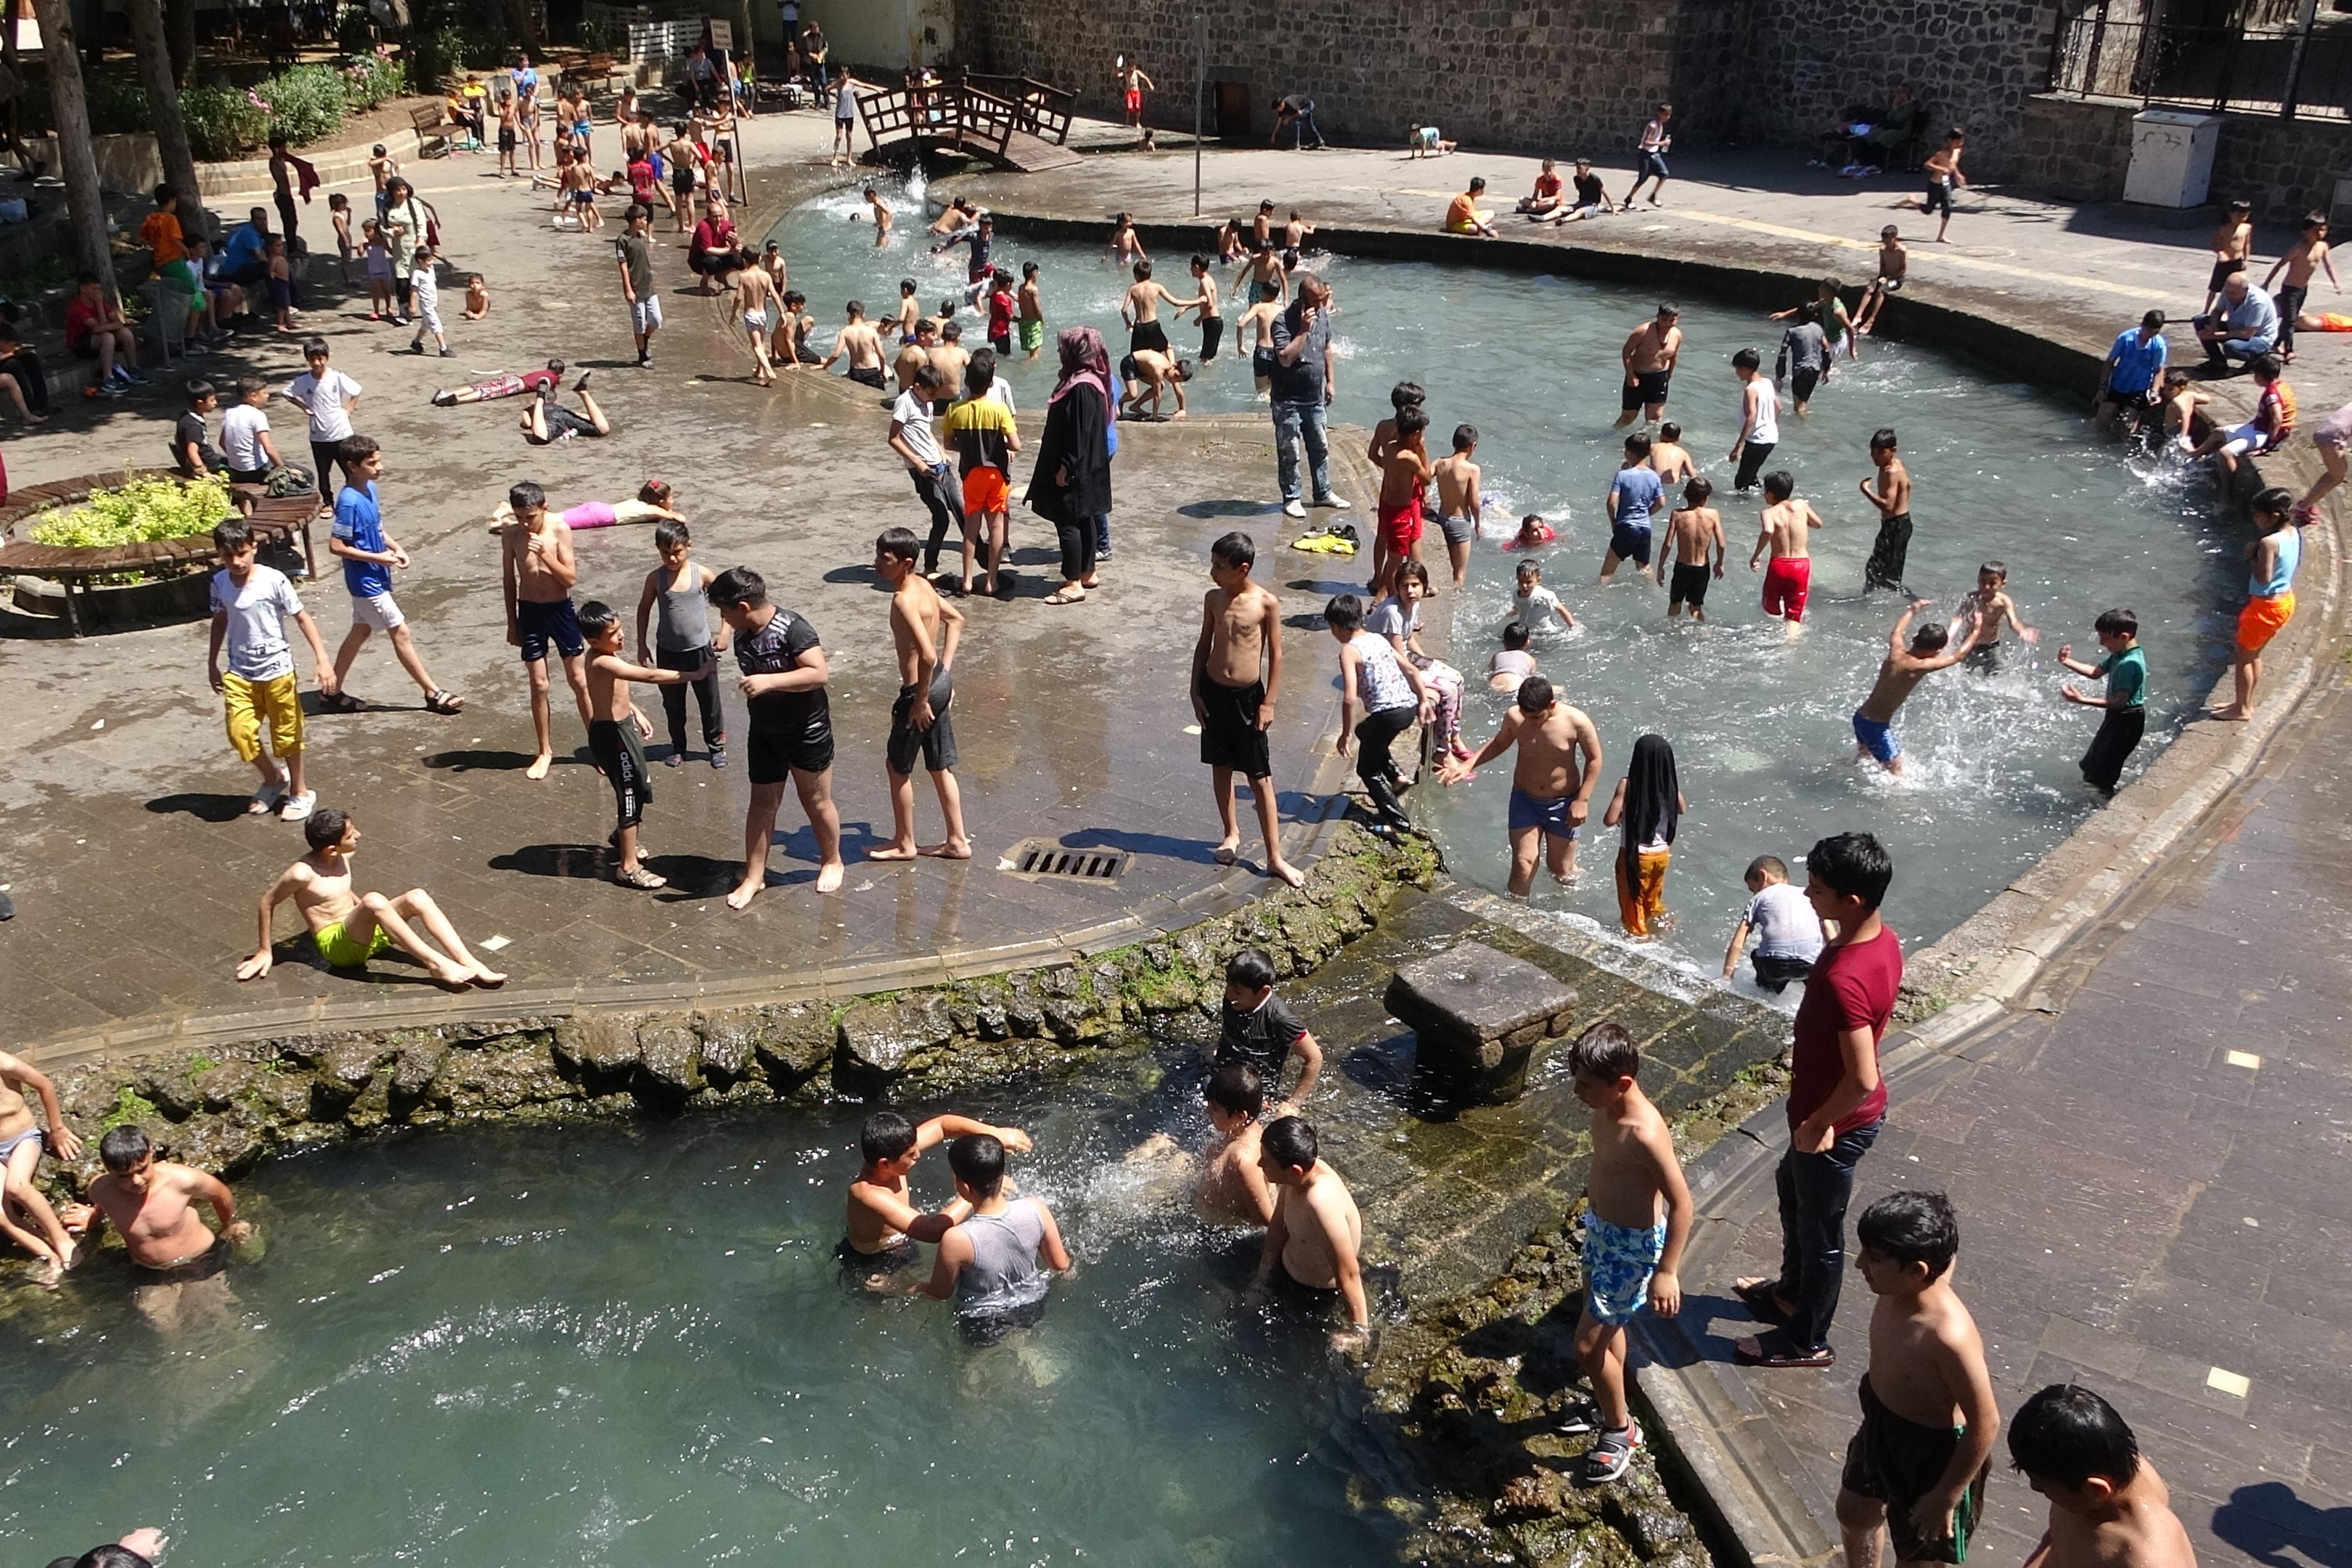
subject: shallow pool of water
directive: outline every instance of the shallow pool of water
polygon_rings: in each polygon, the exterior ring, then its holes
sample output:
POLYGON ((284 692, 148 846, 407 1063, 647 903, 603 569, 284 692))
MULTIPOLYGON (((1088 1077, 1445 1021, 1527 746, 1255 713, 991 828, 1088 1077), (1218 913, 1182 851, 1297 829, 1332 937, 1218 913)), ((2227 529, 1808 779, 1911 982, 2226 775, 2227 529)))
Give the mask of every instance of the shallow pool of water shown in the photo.
MULTIPOLYGON (((1041 1152, 1016 1164, 1017 1180, 1054 1205, 1079 1263, 1024 1342, 972 1349, 938 1302, 868 1297, 844 1286, 834 1259, 860 1111, 762 1112, 665 1122, 399 1138, 271 1164, 241 1186, 268 1241, 266 1258, 228 1275, 235 1300, 160 1334, 127 1305, 119 1253, 78 1271, 47 1324, 17 1317, 0 1385, 0 1529, 24 1561, 72 1552, 142 1521, 163 1525, 183 1561, 257 1565, 810 1563, 856 1566, 961 1562, 1343 1565, 1383 1560, 1391 1550, 1346 1508, 1323 1331, 1241 1304, 1255 1247, 1204 1231, 1117 1160, 1157 1125, 1198 1141, 1196 1073, 1137 1092, 1150 1058, 1128 1058, 1107 1078, 989 1112, 1031 1129, 1041 1152)), ((935 1203, 950 1194, 941 1151, 916 1172, 918 1195, 935 1203)))
MULTIPOLYGON (((1454 622, 1452 661, 1472 676, 1468 742, 1489 735, 1505 701, 1482 690, 1520 557, 1499 545, 1523 512, 1543 512, 1561 536, 1536 557, 1584 627, 1538 642, 1542 670, 1597 721, 1607 759, 1578 884, 1562 890, 1539 879, 1538 905, 1615 925, 1602 808, 1641 731, 1673 742, 1689 803, 1667 889, 1685 951, 1712 965, 1746 897, 1740 873, 1760 853, 1796 860, 1822 835, 1866 828, 1885 839, 1898 865, 1889 919, 1915 942, 1948 931, 2097 807, 2075 766, 2097 717, 2058 698, 2057 646, 2096 658, 2091 620, 2112 605, 2137 610, 2148 657, 2150 722, 2137 773, 2192 710, 2224 661, 2241 531, 2217 518, 2205 485, 2137 475, 2071 401, 1918 347, 1872 341, 1819 392, 1809 421, 1785 411, 1772 468, 1788 468, 1829 525, 1814 538, 1814 589, 1805 635, 1792 647, 1762 614, 1748 560, 1759 503, 1728 494, 1739 395, 1728 357, 1752 345, 1771 363, 1780 324, 1696 297, 1680 299, 1686 346, 1668 411, 1717 495, 1732 552, 1705 627, 1667 620, 1664 592, 1625 574, 1606 593, 1593 587, 1607 534, 1603 498, 1622 455, 1616 366, 1620 343, 1658 301, 1630 288, 1476 268, 1310 257, 1335 288, 1339 418, 1367 426, 1387 414, 1389 386, 1408 378, 1427 388, 1433 456, 1462 422, 1477 426, 1490 513, 1454 622), (1859 494, 1872 430, 1894 426, 1917 489, 1907 580, 1949 613, 1987 558, 2007 563, 2012 596, 2044 637, 2038 649, 2011 644, 1996 676, 1956 670, 1930 679, 1897 723, 1911 770, 1899 781, 1856 761, 1849 717, 1868 688, 1900 603, 1861 587, 1877 516, 1859 494)), ((920 203, 899 192, 900 233, 878 254, 854 193, 817 199, 789 213, 776 230, 799 287, 827 330, 851 295, 887 310, 908 275, 930 305, 957 288, 964 253, 929 257, 920 203)), ((1012 271, 1038 260, 1049 326, 1090 322, 1123 349, 1118 305, 1129 277, 1087 247, 1003 236, 996 258, 1012 271)), ((1416 790, 1415 813, 1438 833, 1455 872, 1499 889, 1505 878, 1506 766, 1453 791, 1416 790)), ((1279 498, 1269 461, 1257 533, 1263 571, 1288 581, 1343 578, 1315 557, 1265 548, 1301 531, 1271 510, 1279 498)), ((1195 410, 1234 413, 1257 405, 1245 356, 1230 346, 1189 391, 1195 410)), ((1043 361, 1011 367, 1019 405, 1034 410, 1052 384, 1051 346, 1043 361)), ((1160 253, 1157 276, 1180 296, 1190 289, 1183 254, 1160 253)), ((1190 318, 1171 334, 1181 348, 1198 343, 1190 318)), ((1433 529, 1423 553, 1443 563, 1433 529)))

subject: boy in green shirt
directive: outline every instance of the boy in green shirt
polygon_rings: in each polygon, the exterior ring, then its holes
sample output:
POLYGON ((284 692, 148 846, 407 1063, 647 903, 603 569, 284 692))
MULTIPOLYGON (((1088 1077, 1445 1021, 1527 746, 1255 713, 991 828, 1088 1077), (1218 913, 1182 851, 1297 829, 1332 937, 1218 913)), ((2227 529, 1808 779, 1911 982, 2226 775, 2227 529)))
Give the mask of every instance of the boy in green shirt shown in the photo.
POLYGON ((2070 646, 2059 648, 2059 662, 2067 669, 2084 678, 2106 680, 2105 696, 2097 698, 2071 684, 2062 685, 2060 694, 2067 701, 2105 710, 2105 718, 2080 765, 2085 782, 2112 796, 2126 762, 2144 736, 2146 659, 2137 639, 2137 616, 2129 608, 2115 608, 2099 615, 2094 627, 2106 658, 2096 666, 2074 659, 2070 646))

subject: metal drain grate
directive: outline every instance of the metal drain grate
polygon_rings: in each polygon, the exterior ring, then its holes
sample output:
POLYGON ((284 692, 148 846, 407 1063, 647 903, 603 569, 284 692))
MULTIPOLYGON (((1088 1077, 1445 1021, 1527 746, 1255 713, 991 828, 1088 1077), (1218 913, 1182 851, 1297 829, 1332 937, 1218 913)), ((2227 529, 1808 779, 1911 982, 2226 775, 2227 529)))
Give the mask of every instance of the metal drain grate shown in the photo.
POLYGON ((1129 851, 1092 848, 1073 849, 1047 840, 1029 839, 1017 844, 1000 862, 1000 868, 1013 875, 1027 878, 1049 878, 1102 883, 1115 882, 1130 866, 1134 856, 1129 851))

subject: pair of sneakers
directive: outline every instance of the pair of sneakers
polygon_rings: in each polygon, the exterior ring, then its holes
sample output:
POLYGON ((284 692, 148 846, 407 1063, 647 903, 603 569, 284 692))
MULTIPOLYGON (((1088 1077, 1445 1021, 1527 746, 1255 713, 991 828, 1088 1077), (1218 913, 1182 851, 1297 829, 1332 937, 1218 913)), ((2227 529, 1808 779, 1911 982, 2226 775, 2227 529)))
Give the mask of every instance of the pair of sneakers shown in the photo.
MULTIPOLYGON (((1352 502, 1336 494, 1317 499, 1312 504, 1316 507, 1340 510, 1352 510, 1352 502)), ((1286 498, 1282 506, 1283 514, 1295 520, 1305 517, 1306 504, 1297 498, 1286 498)))
POLYGON ((249 815, 276 815, 285 821, 300 822, 311 816, 316 805, 316 795, 314 791, 290 792, 288 782, 283 780, 265 785, 252 796, 248 808, 249 815))

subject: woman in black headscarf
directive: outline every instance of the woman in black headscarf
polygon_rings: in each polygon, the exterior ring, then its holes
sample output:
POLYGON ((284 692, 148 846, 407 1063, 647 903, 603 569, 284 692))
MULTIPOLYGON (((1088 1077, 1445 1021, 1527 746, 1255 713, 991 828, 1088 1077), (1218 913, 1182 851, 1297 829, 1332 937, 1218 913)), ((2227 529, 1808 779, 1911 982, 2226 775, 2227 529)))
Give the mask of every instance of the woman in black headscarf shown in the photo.
POLYGON ((1643 734, 1635 742, 1628 773, 1620 783, 1604 816, 1603 827, 1623 826, 1622 841, 1616 863, 1616 886, 1622 926, 1630 935, 1645 939, 1667 921, 1662 895, 1679 818, 1688 806, 1680 790, 1675 756, 1667 741, 1656 734, 1643 734))
POLYGON ((1075 327, 1059 332, 1060 377, 1051 397, 1028 493, 1030 509, 1055 524, 1061 546, 1063 583, 1045 602, 1053 605, 1081 602, 1097 584, 1097 540, 1111 509, 1109 362, 1104 340, 1092 327, 1075 327))

